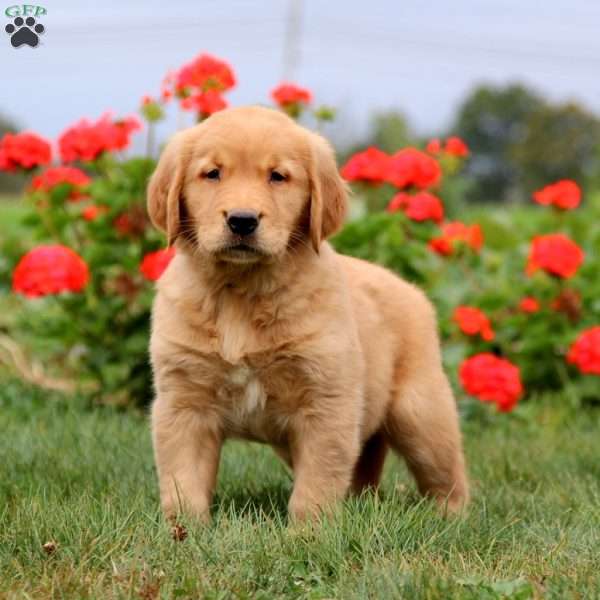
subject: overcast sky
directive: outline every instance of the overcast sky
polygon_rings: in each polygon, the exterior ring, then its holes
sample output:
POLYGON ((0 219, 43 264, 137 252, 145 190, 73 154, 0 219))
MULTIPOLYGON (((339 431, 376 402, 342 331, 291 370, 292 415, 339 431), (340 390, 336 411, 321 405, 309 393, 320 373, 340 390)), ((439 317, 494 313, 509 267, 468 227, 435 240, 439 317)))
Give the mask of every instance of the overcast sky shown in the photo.
MULTIPOLYGON (((459 102, 474 85, 483 82, 502 83, 519 79, 557 100, 575 99, 600 113, 600 2, 596 0, 428 0, 371 0, 296 0, 302 7, 298 60, 292 79, 314 90, 317 101, 342 108, 341 121, 349 137, 365 129, 369 114, 379 109, 400 108, 421 134, 446 127, 459 102)), ((81 116, 97 117, 108 108, 121 116, 135 111, 142 94, 157 92, 162 75, 205 50, 232 62, 240 83, 228 97, 233 105, 268 101, 268 91, 283 77, 283 52, 289 0, 204 0, 184 1, 48 0, 42 3, 49 13, 40 21, 47 27, 40 47, 13 49, 2 26, 0 49, 2 72, 0 111, 22 125, 52 138, 81 116)))

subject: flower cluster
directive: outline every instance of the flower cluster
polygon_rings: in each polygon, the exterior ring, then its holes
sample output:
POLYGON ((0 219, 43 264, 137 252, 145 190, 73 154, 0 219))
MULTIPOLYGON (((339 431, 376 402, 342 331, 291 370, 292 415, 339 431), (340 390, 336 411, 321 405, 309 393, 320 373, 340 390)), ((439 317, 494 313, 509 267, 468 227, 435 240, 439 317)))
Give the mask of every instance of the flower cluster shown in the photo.
POLYGON ((523 387, 518 367, 507 360, 490 353, 481 353, 464 360, 459 369, 460 381, 467 393, 485 402, 495 403, 500 411, 509 412, 514 408, 523 393, 523 387))
MULTIPOLYGON (((465 390, 470 394, 484 401, 495 401, 501 411, 512 410, 523 391, 517 367, 506 360, 485 352, 465 360, 460 369, 460 380, 465 390)), ((579 245, 562 233, 535 236, 532 240, 525 272, 530 275, 540 270, 557 279, 568 279, 574 277, 583 263, 585 255, 579 245)), ((582 332, 572 345, 566 358, 569 363, 575 365, 584 374, 600 374, 600 326, 582 332)), ((573 182, 564 180, 555 184, 547 186, 534 195, 535 201, 541 204, 555 206, 564 210, 578 206, 581 198, 580 188, 573 182)), ((479 333, 484 340, 491 341, 495 336, 487 317, 477 309, 458 307, 455 312, 454 319, 465 333, 472 335, 479 333)), ((566 314, 571 321, 577 321, 581 315, 581 296, 577 291, 565 288, 548 304, 552 309, 566 314)), ((518 303, 518 311, 528 315, 538 313, 543 307, 536 297, 526 296, 518 303)))
MULTIPOLYGON (((348 182, 360 182, 356 202, 364 201, 362 218, 352 222, 332 241, 341 251, 380 262, 425 286, 445 317, 441 330, 452 338, 446 357, 466 393, 505 412, 513 410, 527 389, 559 386, 565 374, 555 363, 565 360, 571 373, 585 381, 600 374, 600 329, 594 283, 583 286, 598 278, 591 242, 578 232, 588 224, 572 210, 582 205, 582 193, 577 182, 565 179, 533 192, 533 202, 558 210, 530 210, 540 216, 538 235, 509 241, 515 251, 506 251, 506 224, 455 220, 465 187, 454 179, 471 153, 462 138, 432 139, 423 149, 408 146, 389 153, 372 146, 349 157, 340 172, 348 182), (339 240, 353 238, 350 250, 339 240), (370 214, 387 206, 387 213, 370 214)), ((44 312, 43 319, 55 318, 62 306, 61 325, 42 326, 44 336, 56 331, 60 348, 81 345, 87 354, 80 367, 111 391, 125 388, 136 398, 148 393, 147 328, 153 283, 161 277, 176 254, 174 248, 160 249, 165 242, 151 226, 143 203, 147 181, 153 169, 153 123, 163 118, 170 99, 177 98, 180 107, 203 119, 227 106, 225 96, 236 84, 235 72, 226 61, 203 53, 179 69, 166 74, 157 94, 142 96, 139 110, 148 123, 146 159, 126 159, 118 153, 128 147, 140 124, 135 118, 116 119, 106 113, 96 121, 82 120, 69 127, 58 139, 54 165, 51 143, 32 133, 6 134, 0 141, 0 170, 36 170, 26 194, 32 212, 33 239, 55 240, 24 253, 7 252, 7 259, 15 264, 11 283, 15 293, 28 298, 54 296, 52 316, 44 312)), ((331 119, 334 111, 327 107, 314 108, 312 91, 286 81, 270 91, 274 105, 294 118, 308 111, 317 120, 331 119)), ((584 206, 593 216, 593 199, 584 206)))
POLYGON ((92 161, 99 157, 102 153, 123 150, 130 144, 131 133, 142 128, 140 123, 134 116, 114 121, 108 113, 100 117, 95 123, 84 118, 64 131, 57 141, 62 161, 66 163, 76 161, 92 161))
POLYGON ((312 95, 309 90, 291 83, 282 83, 271 91, 271 97, 279 107, 284 107, 297 103, 308 104, 312 101, 312 95))
POLYGON ((227 62, 204 52, 182 67, 175 76, 175 89, 178 94, 182 96, 186 96, 198 91, 203 91, 214 90, 222 92, 232 89, 236 84, 236 78, 232 68, 227 62))
POLYGON ((538 270, 543 270, 552 275, 561 278, 569 278, 574 276, 584 260, 584 253, 580 247, 565 235, 560 234, 551 234, 534 237, 531 244, 531 248, 526 269, 528 274, 532 274, 538 270))
POLYGON ((466 306, 458 306, 454 312, 453 319, 458 325, 462 332, 470 336, 474 336, 479 335, 484 341, 490 341, 494 339, 495 335, 488 317, 478 308, 466 306))
POLYGON ((6 133, 0 141, 0 171, 13 171, 18 168, 29 169, 50 163, 52 156, 51 145, 41 137, 33 133, 24 132, 17 134, 6 133))
POLYGON ((540 303, 536 298, 529 296, 522 298, 519 304, 519 310, 524 313, 528 314, 532 314, 538 312, 541 308, 540 303))
POLYGON ((172 81, 174 94, 180 98, 180 105, 185 110, 195 110, 201 119, 227 107, 227 102, 222 94, 233 88, 236 84, 236 78, 233 69, 228 63, 209 54, 204 53, 187 63, 174 74, 172 81))
POLYGON ((568 362, 577 366, 582 373, 600 375, 600 326, 595 326, 582 332, 571 346, 567 356, 568 362))
POLYGON ((440 224, 444 217, 444 208, 440 198, 429 192, 424 191, 411 195, 404 192, 400 192, 393 197, 388 206, 387 211, 394 212, 401 210, 411 219, 415 221, 423 221, 430 220, 440 224))
POLYGON ((389 166, 389 155, 375 147, 369 147, 364 151, 354 154, 341 169, 341 174, 346 180, 351 182, 360 181, 368 183, 377 184, 383 183, 387 179, 389 166))
MULTIPOLYGON (((541 316, 547 319, 552 314, 566 316, 570 323, 578 323, 584 313, 582 296, 577 290, 569 288, 554 288, 554 296, 547 286, 575 277, 584 263, 585 254, 582 248, 563 232, 533 236, 531 240, 529 254, 523 270, 528 276, 540 271, 551 277, 523 278, 524 291, 537 284, 540 297, 525 295, 503 308, 499 306, 497 291, 489 294, 491 311, 487 314, 481 308, 463 304, 451 306, 452 321, 460 331, 471 339, 477 350, 486 347, 490 350, 465 358, 459 370, 461 384, 467 393, 483 401, 495 403, 501 411, 512 411, 524 392, 519 367, 506 358, 516 352, 539 352, 541 345, 516 341, 518 327, 524 327, 524 319, 532 319, 532 327, 539 329, 542 325, 541 316)), ((460 138, 450 137, 444 142, 434 138, 427 144, 425 153, 415 148, 406 148, 390 155, 373 146, 351 156, 341 169, 342 176, 350 182, 360 182, 369 194, 368 186, 380 187, 387 183, 399 189, 388 202, 387 213, 402 212, 411 222, 432 222, 439 227, 439 233, 427 238, 428 248, 451 264, 462 265, 462 269, 478 288, 482 285, 475 280, 486 261, 497 270, 501 263, 483 254, 484 234, 480 224, 443 220, 449 211, 442 200, 445 194, 444 177, 455 173, 469 153, 468 147, 460 138)), ((581 201, 581 190, 574 181, 562 180, 536 191, 533 198, 537 203, 565 210, 577 207, 581 201)), ((598 373, 598 334, 592 329, 581 334, 569 352, 568 361, 584 373, 598 373)), ((406 230, 402 238, 403 242, 420 244, 428 234, 429 229, 413 230, 403 220, 400 225, 406 230)), ((420 250, 406 250, 406 256, 414 256, 406 266, 409 273, 419 273, 423 258, 420 250)))
POLYGON ((549 185, 533 193, 533 197, 534 201, 542 205, 550 205, 563 210, 573 209, 579 206, 581 199, 581 189, 575 181, 565 179, 549 185))
POLYGON ((200 115, 206 117, 214 113, 227 108, 227 102, 218 90, 210 89, 206 91, 186 97, 181 100, 181 107, 186 110, 193 110, 200 115))
MULTIPOLYGON (((83 119, 63 132, 58 140, 58 147, 61 160, 65 163, 77 161, 93 161, 104 152, 123 150, 129 145, 131 134, 142 127, 136 117, 114 120, 106 113, 98 121, 93 122, 83 119)), ((25 132, 17 134, 6 134, 0 141, 0 170, 13 171, 18 168, 28 169, 49 164, 52 159, 52 149, 50 143, 35 134, 25 132)), ((54 168, 35 178, 32 184, 34 189, 48 189, 59 183, 69 183, 75 186, 85 185, 90 182, 80 171, 63 168, 54 168)))
POLYGON ((69 248, 61 245, 42 245, 32 250, 22 257, 13 273, 13 290, 28 297, 36 297, 65 292, 79 292, 85 287, 89 280, 89 273, 87 265, 79 255, 69 248))
POLYGON ((457 221, 444 223, 445 210, 444 205, 439 195, 432 193, 430 189, 440 187, 443 176, 442 166, 433 155, 447 154, 459 162, 469 154, 467 145, 458 137, 449 137, 443 146, 439 139, 432 140, 427 144, 426 152, 411 147, 402 149, 390 155, 375 147, 370 147, 351 156, 341 169, 342 176, 348 181, 378 186, 385 183, 392 185, 401 190, 393 196, 387 207, 388 212, 402 211, 410 219, 417 222, 432 221, 441 227, 440 235, 433 237, 429 242, 430 249, 443 256, 450 256, 462 247, 478 252, 483 244, 483 234, 479 224, 469 225, 457 221))
POLYGON ((386 182, 400 189, 413 187, 419 189, 425 189, 433 187, 439 183, 442 173, 439 163, 431 156, 415 148, 405 148, 391 155, 385 153, 374 146, 364 151, 353 155, 341 169, 342 176, 349 181, 360 181, 378 184, 386 182))
POLYGON ((481 249, 484 241, 484 237, 481 227, 477 224, 468 225, 458 221, 445 223, 441 229, 441 235, 430 240, 429 247, 435 252, 444 256, 449 256, 456 252, 460 247, 465 247, 477 252, 481 249))
POLYGON ((81 215, 84 220, 88 221, 92 221, 96 220, 99 216, 109 211, 108 207, 101 205, 92 204, 87 206, 82 210, 81 215))
MULTIPOLYGON (((81 257, 71 249, 62 245, 43 245, 35 248, 24 255, 19 262, 13 274, 13 290, 28 297, 37 297, 58 294, 62 292, 81 292, 90 279, 89 270, 87 265, 81 257)), ((176 253, 174 247, 151 252, 145 255, 139 266, 140 273, 149 281, 154 281, 158 280, 176 253)), ((86 207, 82 213, 83 219, 92 220, 107 209, 94 205, 86 207)))
POLYGON ((430 188, 436 186, 440 181, 442 174, 441 168, 438 162, 432 157, 421 151, 414 148, 407 148, 401 150, 390 156, 388 170, 387 181, 398 188, 405 188, 414 187, 420 189, 430 188))
POLYGON ((50 167, 32 179, 30 191, 49 192, 57 186, 66 184, 71 187, 69 198, 70 200, 77 201, 83 197, 81 190, 91 183, 91 178, 84 172, 78 168, 66 166, 50 167))

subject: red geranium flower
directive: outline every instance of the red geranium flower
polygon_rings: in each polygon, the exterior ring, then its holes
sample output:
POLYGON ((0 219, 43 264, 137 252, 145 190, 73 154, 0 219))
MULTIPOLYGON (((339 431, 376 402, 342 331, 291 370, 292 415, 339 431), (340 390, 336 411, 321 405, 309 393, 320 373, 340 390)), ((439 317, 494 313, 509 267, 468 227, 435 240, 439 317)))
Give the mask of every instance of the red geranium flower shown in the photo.
POLYGON ((131 133, 141 128, 141 123, 134 116, 112 122, 110 115, 105 114, 95 123, 83 119, 63 132, 58 141, 59 149, 63 162, 69 162, 77 160, 86 161, 94 160, 103 152, 108 151, 121 150, 129 146, 131 133))
POLYGON ((87 120, 83 119, 76 124, 67 129, 58 139, 59 151, 64 162, 68 162, 78 160, 88 161, 94 159, 105 150, 105 140, 102 132, 87 120))
POLYGON ((189 88, 198 88, 202 91, 215 90, 221 92, 226 91, 234 87, 236 83, 234 72, 229 64, 209 54, 201 54, 196 58, 183 66, 175 76, 175 88, 178 94, 185 97, 189 92, 189 88))
POLYGON ((399 210, 403 210, 407 216, 413 220, 421 222, 428 220, 432 220, 439 223, 443 220, 444 214, 444 210, 443 205, 439 198, 428 192, 421 191, 413 196, 404 192, 400 192, 393 197, 387 208, 388 212, 395 212, 399 210))
POLYGON ((388 171, 386 179, 389 182, 399 188, 414 186, 422 189, 434 186, 439 182, 442 174, 441 169, 437 161, 432 157, 414 148, 406 148, 397 152, 390 157, 388 171))
POLYGON ((471 336, 480 335, 482 339, 489 341, 493 340, 495 335, 488 317, 478 308, 466 306, 459 306, 454 310, 453 319, 458 325, 463 333, 471 336))
POLYGON ((89 279, 88 267, 81 257, 69 248, 61 245, 44 245, 29 251, 19 262, 13 274, 13 290, 28 297, 35 297, 56 294, 66 291, 79 292, 84 288, 89 279))
POLYGON ((289 105, 308 104, 312 101, 312 94, 308 89, 300 87, 291 83, 282 83, 271 91, 271 96, 275 103, 281 107, 285 107, 289 105))
POLYGON ((99 121, 104 129, 106 138, 106 150, 111 151, 126 149, 130 142, 130 137, 133 132, 141 129, 143 124, 134 116, 130 116, 113 122, 107 117, 99 121))
POLYGON ((434 138, 429 141, 426 146, 426 151, 430 154, 436 155, 440 153, 442 148, 441 143, 439 138, 434 138))
POLYGON ((27 132, 16 134, 6 133, 0 141, 0 171, 13 171, 19 167, 30 169, 37 166, 50 163, 52 156, 51 146, 48 142, 36 134, 27 132))
POLYGON ((429 247, 434 251, 439 254, 447 256, 452 254, 458 245, 465 245, 478 252, 483 244, 483 234, 479 224, 467 225, 459 221, 446 223, 442 227, 442 235, 429 241, 429 247))
POLYGON ((511 411, 517 403, 523 392, 519 368, 509 361, 498 357, 490 353, 480 353, 463 361, 459 370, 459 377, 462 385, 467 393, 485 402, 494 402, 500 411, 505 412, 511 411))
POLYGON ((540 309, 540 304, 538 300, 533 297, 524 297, 519 304, 519 311, 526 313, 537 313, 540 309))
POLYGON ((93 204, 86 207, 81 213, 84 220, 89 221, 93 221, 99 216, 107 212, 108 211, 108 207, 100 205, 93 205, 93 204))
POLYGON ((583 262, 584 258, 584 252, 579 246, 564 234, 551 234, 534 237, 532 243, 526 269, 527 274, 531 274, 539 269, 543 269, 552 275, 564 278, 573 277, 583 262))
POLYGON ((445 144, 444 151, 448 154, 458 157, 466 157, 469 155, 469 151, 468 147, 462 139, 458 137, 454 136, 447 139, 445 144))
POLYGON ((219 91, 215 90, 209 90, 182 99, 180 103, 182 108, 186 110, 195 110, 204 117, 206 117, 214 113, 227 108, 228 104, 219 91))
POLYGON ((157 280, 168 266, 175 254, 175 249, 172 247, 167 249, 162 249, 145 255, 140 266, 140 270, 146 279, 153 281, 157 280))
POLYGON ((571 346, 567 356, 567 361, 572 364, 576 365, 582 373, 600 375, 600 326, 594 326, 580 333, 576 340, 571 346))
POLYGON ((377 184, 382 183, 386 178, 388 173, 390 157, 384 152, 374 147, 369 147, 366 150, 353 155, 341 169, 341 175, 348 181, 364 181, 377 184))
POLYGON ((563 210, 573 209, 580 205, 581 197, 581 189, 575 181, 564 179, 552 184, 548 185, 541 189, 534 192, 533 197, 534 201, 542 205, 552 205, 563 210))
POLYGON ((73 188, 69 196, 70 200, 76 201, 83 197, 79 188, 86 186, 91 182, 91 178, 85 173, 79 169, 73 167, 62 166, 58 167, 52 167, 47 169, 40 174, 33 178, 30 188, 31 190, 47 192, 51 191, 56 186, 62 184, 68 184, 73 188))

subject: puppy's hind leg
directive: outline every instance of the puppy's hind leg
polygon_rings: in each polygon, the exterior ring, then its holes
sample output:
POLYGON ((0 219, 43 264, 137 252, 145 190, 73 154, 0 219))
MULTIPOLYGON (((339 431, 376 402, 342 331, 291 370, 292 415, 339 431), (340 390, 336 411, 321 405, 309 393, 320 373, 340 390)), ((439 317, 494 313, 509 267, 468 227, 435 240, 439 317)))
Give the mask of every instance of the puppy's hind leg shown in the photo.
POLYGON ((359 495, 364 491, 369 489, 374 490, 378 487, 388 449, 388 444, 382 431, 376 431, 367 441, 363 447, 359 458, 354 468, 352 484, 351 490, 354 494, 359 495))
POLYGON ((450 387, 445 375, 440 369, 437 373, 427 373, 402 382, 392 401, 387 418, 386 427, 391 445, 405 460, 416 480, 420 492, 424 495, 434 497, 443 511, 458 512, 468 502, 469 496, 456 404, 450 387))

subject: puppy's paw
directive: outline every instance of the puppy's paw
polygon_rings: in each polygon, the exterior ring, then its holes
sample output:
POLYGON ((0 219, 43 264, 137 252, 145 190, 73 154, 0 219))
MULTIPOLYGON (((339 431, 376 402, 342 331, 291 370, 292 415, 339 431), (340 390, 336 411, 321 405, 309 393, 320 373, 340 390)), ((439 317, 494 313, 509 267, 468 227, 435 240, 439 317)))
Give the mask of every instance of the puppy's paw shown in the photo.
POLYGON ((314 522, 320 519, 325 509, 317 503, 313 501, 293 495, 288 505, 289 521, 297 525, 304 523, 314 522))
POLYGON ((163 505, 162 509, 165 519, 173 528, 182 522, 187 522, 191 524, 208 525, 211 523, 211 516, 209 508, 200 507, 195 509, 188 506, 179 507, 174 507, 171 505, 163 505))
POLYGON ((439 496, 436 497, 436 501, 439 513, 444 517, 460 517, 466 515, 469 502, 469 498, 468 494, 459 494, 451 493, 450 495, 445 497, 439 496))

